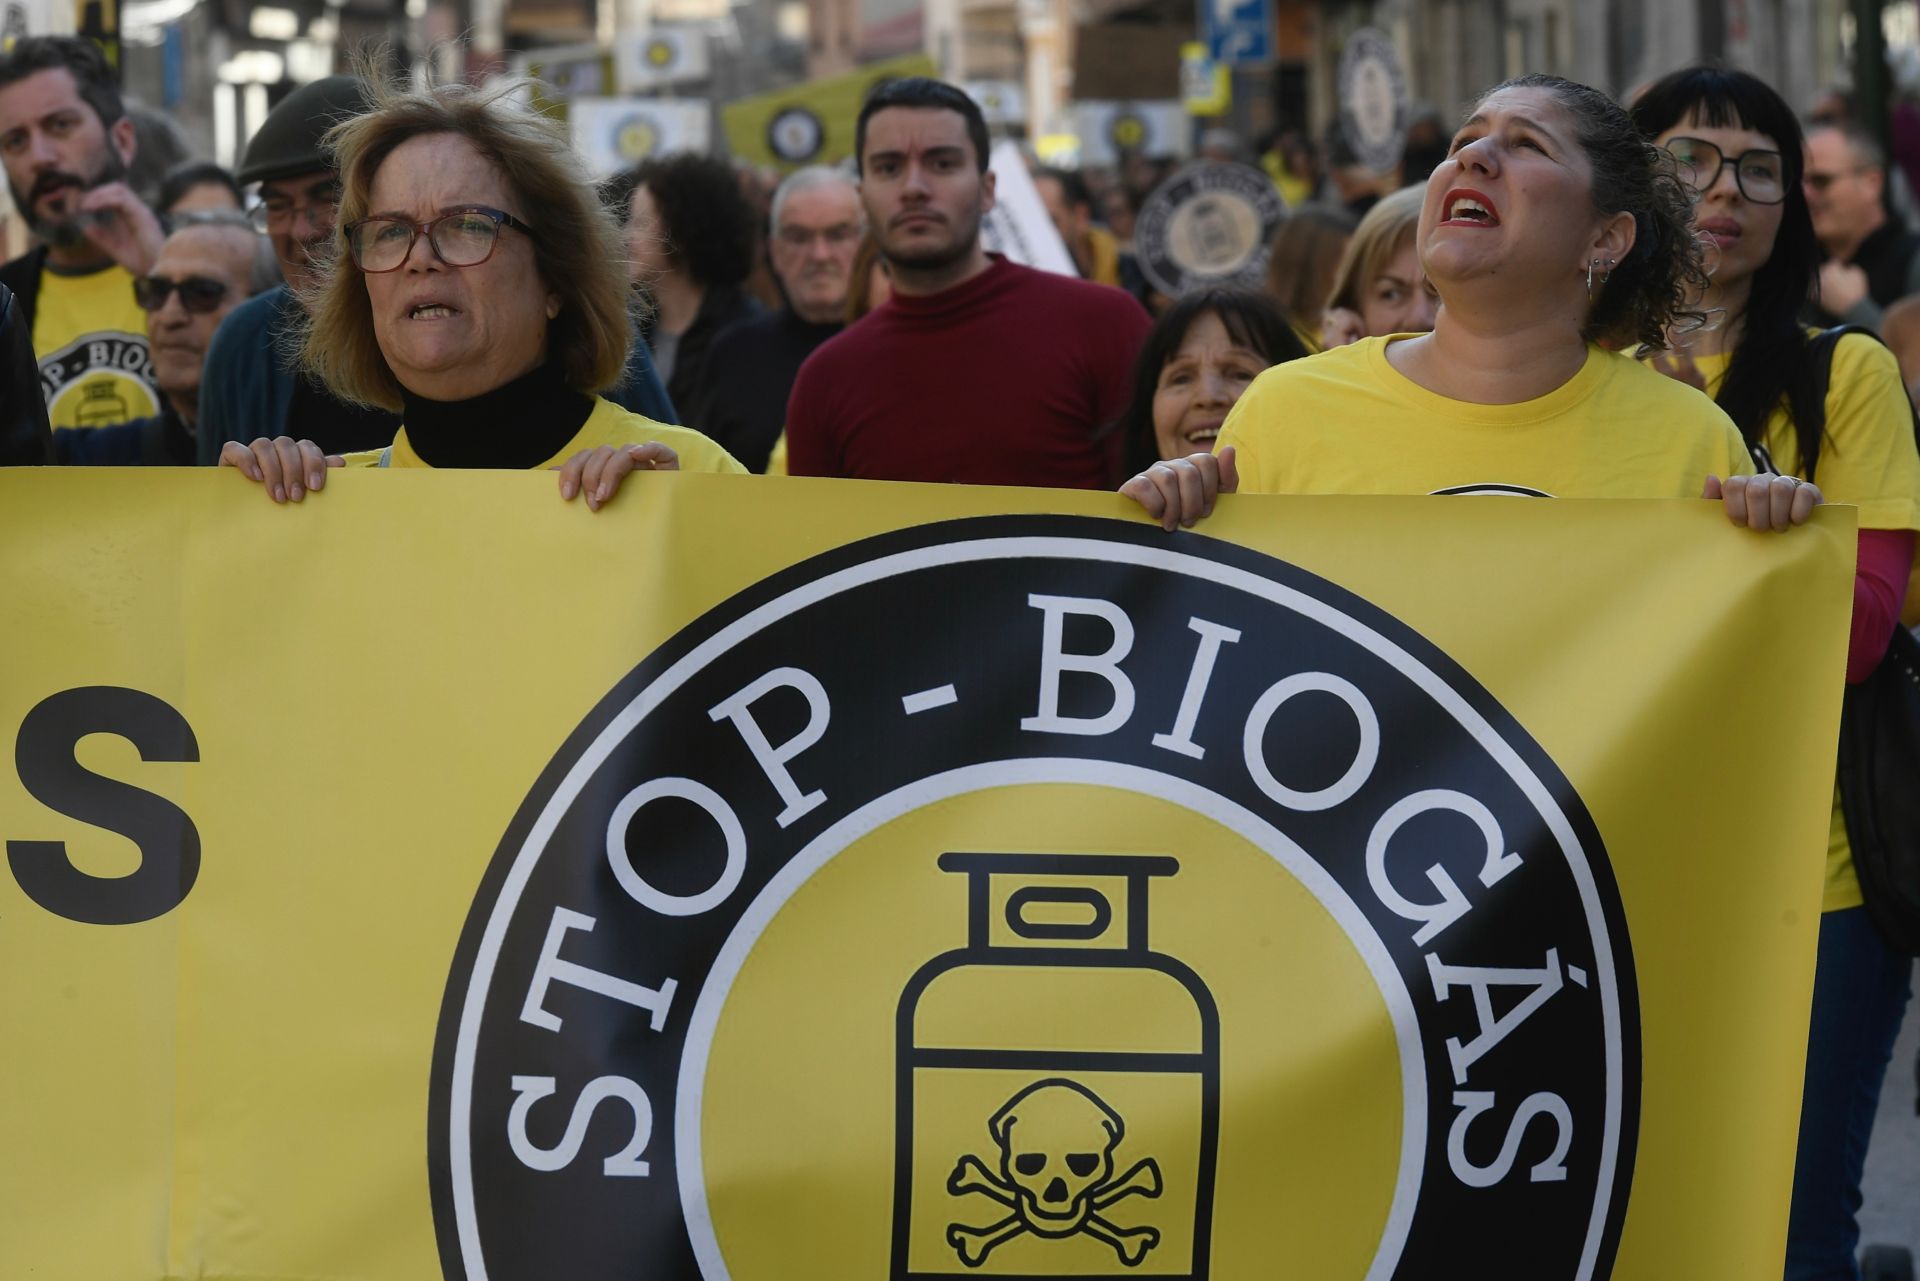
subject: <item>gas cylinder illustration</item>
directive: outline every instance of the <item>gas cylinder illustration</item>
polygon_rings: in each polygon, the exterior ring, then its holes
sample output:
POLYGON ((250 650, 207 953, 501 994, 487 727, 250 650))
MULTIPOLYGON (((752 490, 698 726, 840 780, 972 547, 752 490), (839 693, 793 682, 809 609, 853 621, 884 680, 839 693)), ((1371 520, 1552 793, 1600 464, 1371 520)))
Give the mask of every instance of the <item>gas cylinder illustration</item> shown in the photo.
POLYGON ((965 946, 932 957, 911 977, 899 1002, 896 1033, 896 1142, 892 1281, 979 1276, 1206 1279, 1219 1109, 1219 1024, 1216 1004, 1198 973, 1149 945, 1149 893, 1152 880, 1178 874, 1178 860, 1162 856, 947 852, 937 866, 965 876, 965 946))

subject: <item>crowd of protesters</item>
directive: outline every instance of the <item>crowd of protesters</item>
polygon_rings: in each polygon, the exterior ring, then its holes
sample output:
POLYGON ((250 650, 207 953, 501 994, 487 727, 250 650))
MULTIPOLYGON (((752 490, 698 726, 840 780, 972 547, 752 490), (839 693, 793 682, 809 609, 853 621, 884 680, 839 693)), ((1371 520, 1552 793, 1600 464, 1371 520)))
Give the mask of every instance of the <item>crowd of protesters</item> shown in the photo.
MULTIPOLYGON (((1920 242, 1893 194, 1911 180, 1843 104, 1824 102, 1808 127, 1765 83, 1736 71, 1687 69, 1641 89, 1628 106, 1553 76, 1522 76, 1487 93, 1451 133, 1432 115, 1415 121, 1399 183, 1364 170, 1334 134, 1322 149, 1287 129, 1247 156, 1231 133, 1207 133, 1203 154, 1264 168, 1290 210, 1269 250, 1266 288, 1202 287, 1168 298, 1146 284, 1133 243, 1135 215, 1169 167, 1137 156, 1110 172, 1036 169, 1035 186, 1080 279, 1038 271, 987 251, 981 230, 997 194, 982 113, 958 88, 925 78, 883 82, 860 111, 852 167, 801 169, 773 185, 710 156, 665 156, 595 186, 554 124, 495 88, 400 88, 340 75, 297 90, 269 115, 234 174, 183 157, 140 186, 142 130, 87 41, 35 37, 0 55, 0 161, 37 247, 0 269, 1 461, 106 464, 224 463, 283 501, 302 501, 339 466, 553 469, 561 499, 604 507, 635 469, 1120 489, 1169 530, 1204 520, 1225 491, 1709 498, 1745 530, 1790 530, 1824 499, 1856 505, 1861 526, 1847 680, 1870 673, 1900 622, 1920 524, 1920 461, 1909 389, 1920 370, 1920 242), (1815 329, 1845 321, 1863 331, 1816 344, 1815 329)), ((1868 925, 1838 813, 1823 858, 1827 873, 1786 1273, 1794 1281, 1850 1277, 1866 1137, 1908 993, 1909 966, 1868 925)))

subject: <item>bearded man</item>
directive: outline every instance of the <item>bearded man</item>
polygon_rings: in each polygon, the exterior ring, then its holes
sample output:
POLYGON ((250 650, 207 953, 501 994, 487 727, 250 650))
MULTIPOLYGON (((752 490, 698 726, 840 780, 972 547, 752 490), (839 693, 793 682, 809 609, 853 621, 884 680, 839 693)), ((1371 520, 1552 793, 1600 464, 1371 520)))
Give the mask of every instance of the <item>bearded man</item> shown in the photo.
POLYGON ((42 244, 0 268, 0 279, 14 294, 21 322, 29 328, 50 420, 54 429, 109 426, 160 412, 160 394, 153 377, 144 316, 134 297, 134 281, 150 272, 165 237, 158 219, 124 181, 136 151, 135 132, 104 57, 92 41, 76 37, 24 37, 0 56, 0 152, 14 204, 42 244))

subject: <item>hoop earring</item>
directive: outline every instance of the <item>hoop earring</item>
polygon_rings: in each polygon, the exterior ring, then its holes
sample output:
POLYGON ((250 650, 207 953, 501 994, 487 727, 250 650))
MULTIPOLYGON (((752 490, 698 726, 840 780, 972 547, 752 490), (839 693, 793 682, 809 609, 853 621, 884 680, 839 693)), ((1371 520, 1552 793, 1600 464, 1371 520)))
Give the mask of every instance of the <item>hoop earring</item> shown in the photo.
MULTIPOLYGON (((1594 275, 1596 268, 1600 268, 1602 260, 1596 258, 1589 261, 1586 276, 1587 290, 1590 302, 1593 298, 1594 282, 1594 275)), ((1612 269, 1617 265, 1616 260, 1610 259, 1605 259, 1605 264, 1600 277, 1600 284, 1605 285, 1610 279, 1612 269)))

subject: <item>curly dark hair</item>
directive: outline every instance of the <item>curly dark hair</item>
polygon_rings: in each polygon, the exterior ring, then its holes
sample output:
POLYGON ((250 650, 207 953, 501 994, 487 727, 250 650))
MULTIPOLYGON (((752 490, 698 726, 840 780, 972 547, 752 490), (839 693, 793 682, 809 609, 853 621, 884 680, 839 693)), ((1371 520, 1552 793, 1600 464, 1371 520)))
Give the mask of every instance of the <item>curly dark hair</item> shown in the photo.
POLYGON ((1692 306, 1707 286, 1701 247, 1693 234, 1691 194, 1675 174, 1672 160, 1643 137, 1623 107, 1599 90, 1556 76, 1537 73, 1514 78, 1494 87, 1482 99, 1504 89, 1531 88, 1546 90, 1566 109, 1574 124, 1576 139, 1591 164, 1593 205, 1600 214, 1632 213, 1636 226, 1635 242, 1624 260, 1614 266, 1604 286, 1598 287, 1582 333, 1588 340, 1619 349, 1637 344, 1656 350, 1666 348, 1669 326, 1703 324, 1706 317, 1692 306))
POLYGON ((693 153, 679 153, 643 162, 632 171, 626 192, 646 186, 660 217, 660 232, 673 259, 694 280, 708 287, 740 284, 751 273, 757 252, 758 218, 742 192, 732 166, 723 160, 693 153))

